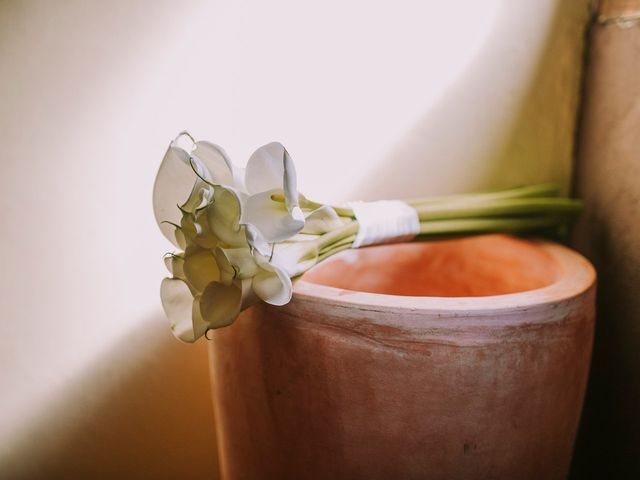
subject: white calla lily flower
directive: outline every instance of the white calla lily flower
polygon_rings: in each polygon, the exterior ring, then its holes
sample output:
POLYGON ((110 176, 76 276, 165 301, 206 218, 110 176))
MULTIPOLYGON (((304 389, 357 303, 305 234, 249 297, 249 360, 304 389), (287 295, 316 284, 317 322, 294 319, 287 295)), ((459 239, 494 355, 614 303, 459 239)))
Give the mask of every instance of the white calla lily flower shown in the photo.
POLYGON ((211 281, 201 293, 194 295, 191 288, 185 281, 175 278, 165 278, 161 285, 161 300, 166 315, 170 322, 171 330, 177 338, 184 342, 191 343, 206 334, 207 330, 231 325, 240 312, 255 302, 255 297, 251 291, 251 281, 246 282, 236 281, 229 285, 225 285, 216 281, 211 281))
POLYGON ((269 260, 269 258, 247 248, 237 248, 227 249, 219 247, 214 251, 220 273, 220 282, 228 285, 238 280, 252 279, 252 288, 259 299, 274 305, 282 305, 290 300, 292 293, 292 285, 290 277, 286 269, 269 260))
POLYGON ((242 218, 242 223, 253 225, 262 237, 268 244, 285 240, 301 231, 304 227, 304 215, 301 209, 296 205, 290 212, 285 205, 281 202, 274 200, 274 196, 283 191, 278 189, 262 192, 257 194, 251 195, 245 200, 242 218))
POLYGON ((215 237, 219 239, 225 245, 236 247, 243 247, 247 245, 247 237, 244 229, 240 222, 242 210, 242 194, 229 187, 223 186, 215 186, 213 200, 206 208, 208 226, 215 237))
POLYGON ((249 247, 233 248, 227 248, 217 247, 214 252, 215 259, 220 272, 220 282, 227 285, 231 284, 236 279, 242 280, 253 278, 260 270, 249 247))
POLYGON ((249 160, 245 170, 234 167, 223 149, 211 142, 195 142, 189 134, 183 132, 170 144, 160 168, 154 189, 154 212, 162 231, 183 253, 166 255, 165 262, 172 276, 162 281, 161 292, 162 302, 173 332, 182 341, 193 342, 211 328, 217 328, 231 324, 240 312, 260 300, 273 305, 283 305, 291 301, 293 280, 318 262, 319 250, 314 238, 342 224, 333 208, 323 207, 303 210, 298 202, 307 200, 298 193, 295 167, 289 154, 281 144, 273 142, 257 149, 249 160))
POLYGON ((301 231, 304 226, 304 215, 299 206, 299 197, 297 189, 297 178, 294 163, 284 146, 277 142, 272 142, 257 149, 250 158, 247 164, 245 175, 245 183, 249 196, 245 203, 242 222, 254 225, 268 243, 277 242, 287 239, 301 231), (274 199, 277 194, 283 195, 285 200, 284 204, 274 199))
POLYGON ((260 269, 253 278, 252 288, 258 298, 269 304, 279 306, 284 305, 291 300, 293 289, 291 279, 285 270, 274 264, 269 262, 268 258, 256 253, 254 258, 260 269))
MULTIPOLYGON (((197 231, 197 223, 186 214, 193 214, 219 201, 219 196, 235 195, 237 202, 229 198, 223 198, 223 205, 213 208, 214 216, 209 213, 207 220, 212 231, 224 242, 237 246, 240 235, 245 235, 251 247, 264 254, 267 250, 267 244, 285 240, 301 231, 305 224, 304 215, 299 205, 295 166, 288 152, 280 143, 274 142, 259 148, 252 154, 245 170, 234 167, 224 150, 213 143, 204 141, 195 142, 188 133, 183 132, 170 144, 159 170, 154 189, 154 210, 161 230, 172 243, 180 248, 185 248, 184 235, 195 241, 202 232, 197 231), (184 138, 191 140, 187 148, 181 145, 184 138), (274 196, 284 197, 284 202, 275 200, 274 196), (232 208, 232 212, 219 213, 226 208, 232 208), (240 224, 247 226, 241 234, 240 224), (222 189, 224 193, 217 195, 217 189, 222 189), (229 233, 235 234, 235 238, 229 238, 229 233), (219 214, 222 223, 216 221, 219 214)), ((211 244, 207 239, 199 245, 211 244)))
POLYGON ((173 333, 180 340, 190 343, 204 335, 210 326, 200 315, 199 300, 194 297, 188 285, 183 280, 176 278, 165 278, 161 284, 161 299, 164 311, 170 322, 170 326, 173 333))
POLYGON ((298 277, 314 266, 318 262, 319 251, 316 243, 311 241, 301 241, 297 242, 290 241, 286 242, 275 244, 269 263, 276 265, 285 272, 291 278, 298 277))
POLYGON ((242 282, 234 282, 229 285, 225 285, 219 282, 211 282, 206 288, 198 299, 198 307, 199 313, 209 328, 218 328, 229 325, 234 321, 242 309, 243 290, 242 286, 242 282))
POLYGON ((194 213, 209 204, 214 194, 213 185, 215 181, 226 181, 233 176, 226 171, 231 168, 225 153, 215 145, 204 142, 194 143, 192 137, 184 131, 175 138, 169 145, 159 169, 154 186, 153 197, 154 212, 159 226, 163 234, 177 247, 184 248, 184 232, 179 232, 177 228, 185 228, 182 224, 185 213, 194 213), (185 149, 182 144, 185 137, 191 140, 191 146, 185 149), (199 151, 200 157, 192 155, 192 151, 199 151))

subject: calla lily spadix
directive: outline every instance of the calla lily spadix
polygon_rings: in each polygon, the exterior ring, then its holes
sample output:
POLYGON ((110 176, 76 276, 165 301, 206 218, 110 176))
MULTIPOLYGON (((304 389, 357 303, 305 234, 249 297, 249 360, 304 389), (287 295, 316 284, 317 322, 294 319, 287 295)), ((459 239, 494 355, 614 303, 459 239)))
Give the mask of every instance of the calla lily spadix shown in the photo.
MULTIPOLYGON (((165 256, 165 263, 171 276, 163 280, 161 286, 162 304, 175 336, 184 342, 193 342, 210 330, 231 325, 241 311, 260 301, 277 306, 289 303, 293 293, 293 282, 320 261, 352 246, 357 234, 361 236, 365 226, 351 208, 329 206, 309 200, 298 192, 295 165, 288 151, 279 143, 273 142, 260 147, 250 156, 245 169, 236 167, 222 148, 211 142, 194 140, 188 133, 182 132, 169 144, 156 178, 153 195, 154 214, 161 231, 178 250, 165 256)), ((502 231, 511 232, 527 232, 560 227, 581 209, 580 202, 560 197, 554 185, 537 185, 494 192, 415 200, 401 203, 416 219, 416 234, 431 236, 502 231)))

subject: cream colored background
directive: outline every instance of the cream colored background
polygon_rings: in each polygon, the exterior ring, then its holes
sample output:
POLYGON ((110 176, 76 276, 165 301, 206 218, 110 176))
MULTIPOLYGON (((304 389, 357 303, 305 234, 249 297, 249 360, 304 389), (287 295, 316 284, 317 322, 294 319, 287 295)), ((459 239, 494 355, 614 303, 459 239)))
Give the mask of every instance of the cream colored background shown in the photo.
POLYGON ((0 129, 2 144, 0 184, 0 245, 2 253, 0 348, 0 478, 210 478, 215 476, 215 444, 206 367, 206 343, 186 347, 172 340, 159 306, 158 284, 164 274, 161 256, 169 247, 156 229, 151 210, 151 190, 156 168, 169 140, 182 128, 225 146, 239 164, 258 146, 276 138, 286 144, 297 163, 301 191, 322 201, 424 195, 548 180, 567 184, 570 174, 584 26, 587 18, 587 1, 527 0, 350 2, 248 1, 4 1, 0 3, 0 129))

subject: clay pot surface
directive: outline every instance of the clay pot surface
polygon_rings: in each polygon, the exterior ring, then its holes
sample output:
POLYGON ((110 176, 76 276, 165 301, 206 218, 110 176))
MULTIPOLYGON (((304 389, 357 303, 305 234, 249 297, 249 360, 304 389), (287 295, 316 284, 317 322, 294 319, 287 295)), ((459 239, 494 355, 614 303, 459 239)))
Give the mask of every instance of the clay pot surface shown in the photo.
POLYGON ((220 459, 224 479, 559 479, 566 478, 582 406, 593 340, 595 273, 590 263, 578 254, 556 243, 529 241, 502 235, 488 235, 455 240, 379 246, 344 252, 314 268, 297 283, 293 300, 286 307, 257 306, 248 310, 230 327, 215 331, 209 350, 220 459))

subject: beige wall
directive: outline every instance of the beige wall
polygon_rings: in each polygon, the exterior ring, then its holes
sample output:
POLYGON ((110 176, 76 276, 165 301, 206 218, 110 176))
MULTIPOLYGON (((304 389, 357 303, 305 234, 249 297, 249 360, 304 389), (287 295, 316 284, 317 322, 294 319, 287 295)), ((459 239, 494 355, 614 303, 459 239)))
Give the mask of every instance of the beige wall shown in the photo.
POLYGON ((240 164, 260 144, 277 138, 288 146, 298 165, 300 190, 323 201, 432 194, 547 180, 568 184, 587 1, 527 0, 352 2, 241 1, 5 1, 0 4, 0 133, 3 144, 0 181, 0 246, 4 254, 0 288, 2 319, 0 326, 0 476, 17 479, 125 477, 158 478, 208 478, 215 473, 213 422, 209 401, 205 343, 188 347, 173 342, 159 307, 158 284, 164 274, 161 256, 169 247, 155 227, 150 204, 153 177, 168 140, 182 128, 222 144, 240 164))

